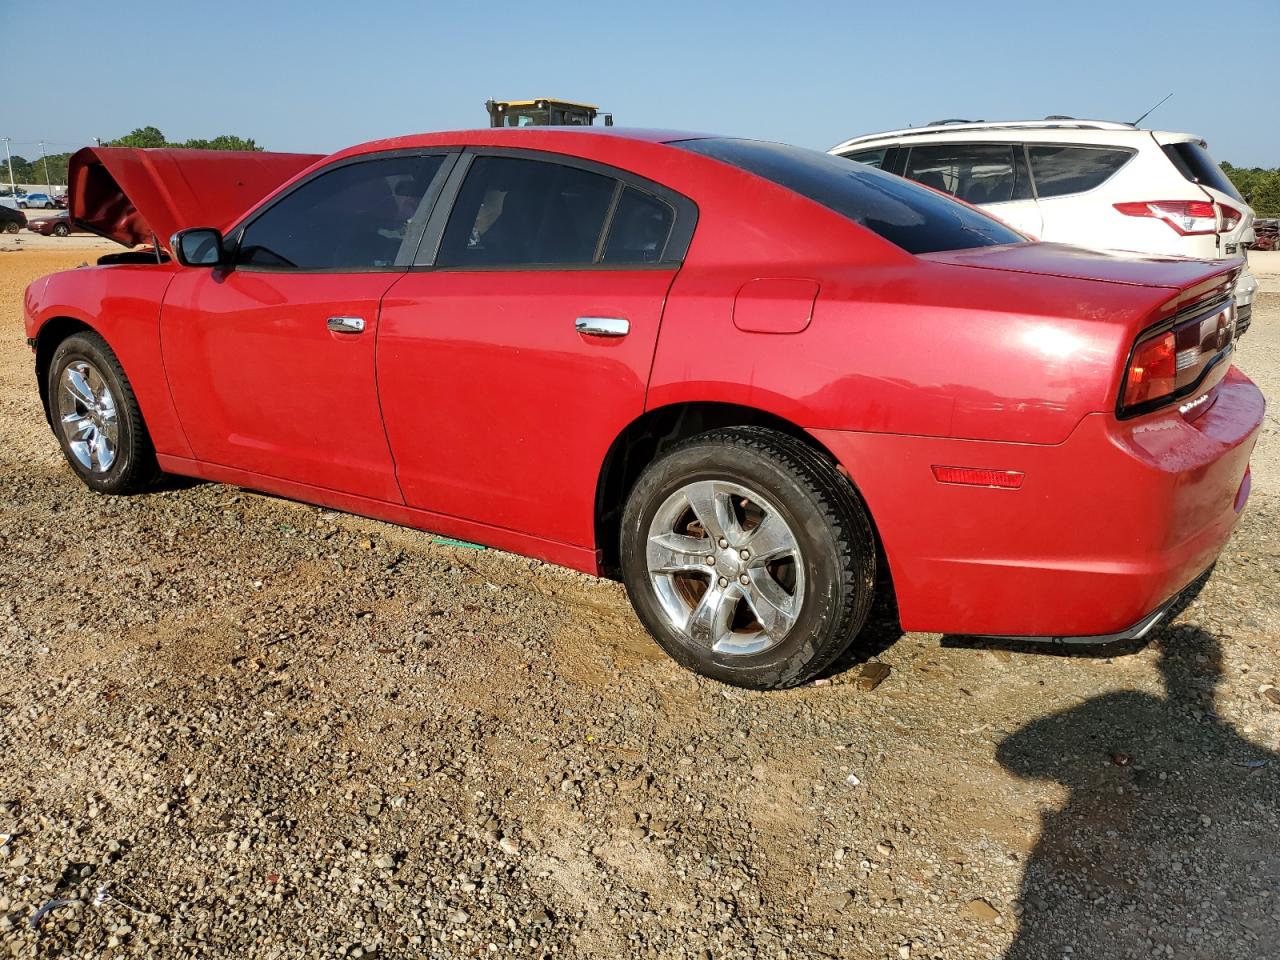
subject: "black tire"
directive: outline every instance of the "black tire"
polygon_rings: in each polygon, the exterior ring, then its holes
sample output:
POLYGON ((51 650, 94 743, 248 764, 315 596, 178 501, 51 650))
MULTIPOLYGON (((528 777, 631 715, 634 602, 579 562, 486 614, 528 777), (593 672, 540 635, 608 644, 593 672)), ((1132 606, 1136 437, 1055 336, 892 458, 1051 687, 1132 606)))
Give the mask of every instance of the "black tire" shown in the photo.
POLYGON ((52 235, 59 237, 65 237, 69 235, 69 227, 65 224, 57 224, 52 229, 52 235))
POLYGON ((8 221, 5 225, 5 232, 11 234, 15 234, 19 232, 21 228, 21 224, 16 221, 8 221))
POLYGON ((130 494, 144 491, 154 484, 159 475, 155 453, 133 390, 113 351, 102 337, 90 330, 67 337, 56 348, 50 362, 46 383, 51 424, 70 466, 89 488, 104 494, 130 494), (114 458, 107 469, 95 469, 82 463, 72 451, 71 442, 59 412, 59 391, 67 368, 86 361, 107 385, 114 401, 116 436, 114 458))
POLYGON ((732 685, 755 689, 779 689, 803 684, 817 675, 849 647, 864 624, 874 596, 876 548, 871 522, 856 492, 828 459, 798 439, 761 427, 735 427, 704 433, 679 443, 649 465, 633 486, 624 510, 620 538, 623 580, 639 619, 672 658, 691 670, 732 685), (647 550, 651 525, 670 498, 689 484, 707 480, 726 482, 756 492, 769 501, 794 537, 803 567, 800 608, 792 626, 770 647, 759 652, 719 653, 675 626, 650 575, 647 550))

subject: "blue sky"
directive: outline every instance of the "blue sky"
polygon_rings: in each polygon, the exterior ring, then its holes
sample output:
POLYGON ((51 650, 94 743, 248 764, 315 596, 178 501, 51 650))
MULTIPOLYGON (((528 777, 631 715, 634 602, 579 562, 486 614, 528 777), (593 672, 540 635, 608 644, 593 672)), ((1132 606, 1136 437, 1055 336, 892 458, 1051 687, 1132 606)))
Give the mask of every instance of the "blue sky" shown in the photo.
POLYGON ((1146 124, 1199 133, 1218 159, 1244 165, 1280 166, 1280 110, 1246 39, 1280 36, 1280 0, 1238 0, 1219 6, 1181 0, 875 2, 630 2, 347 2, 276 0, 199 2, 21 3, 0 2, 5 27, 35 37, 47 26, 56 40, 47 46, 27 42, 8 68, 9 88, 0 102, 0 136, 12 137, 14 153, 35 156, 40 138, 55 152, 151 123, 175 140, 227 132, 252 137, 269 149, 327 152, 357 142, 400 133, 485 125, 484 99, 556 96, 588 100, 614 112, 619 124, 702 130, 785 141, 824 149, 849 136, 948 117, 1035 118, 1053 114, 1132 120, 1170 91, 1175 94, 1146 124))

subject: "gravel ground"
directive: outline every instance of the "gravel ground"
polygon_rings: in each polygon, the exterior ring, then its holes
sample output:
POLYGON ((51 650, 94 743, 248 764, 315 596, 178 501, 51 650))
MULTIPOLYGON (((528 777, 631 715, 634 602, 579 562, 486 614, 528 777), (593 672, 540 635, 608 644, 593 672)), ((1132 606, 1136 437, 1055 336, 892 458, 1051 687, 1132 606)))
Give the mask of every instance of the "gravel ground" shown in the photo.
MULTIPOLYGON (((40 412, 20 325, 20 290, 34 276, 81 261, 84 251, 0 251, 0 950, 19 957, 421 957, 529 956, 969 958, 1274 957, 1280 949, 1280 567, 1280 438, 1273 412, 1257 455, 1253 500, 1224 556, 1196 599, 1146 646, 1105 656, 974 646, 876 625, 842 669, 808 687, 779 694, 746 693, 694 677, 670 663, 640 629, 619 586, 507 554, 441 545, 421 533, 214 485, 175 483, 146 497, 106 498, 87 492, 64 466, 40 412), (874 657, 891 671, 871 690, 857 661, 874 657)), ((1280 386, 1280 293, 1264 293, 1238 362, 1274 396, 1280 386)))

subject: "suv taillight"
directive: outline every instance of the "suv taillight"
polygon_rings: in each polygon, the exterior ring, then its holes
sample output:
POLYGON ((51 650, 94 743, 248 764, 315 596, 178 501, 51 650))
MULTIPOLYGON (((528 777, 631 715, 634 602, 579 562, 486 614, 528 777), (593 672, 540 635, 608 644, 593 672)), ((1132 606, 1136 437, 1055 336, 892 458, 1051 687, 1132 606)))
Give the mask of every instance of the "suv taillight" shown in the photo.
POLYGON ((1128 216, 1151 217, 1162 220, 1182 236, 1217 233, 1217 212, 1213 203, 1209 201, 1172 201, 1149 201, 1114 203, 1115 209, 1128 216))
POLYGON ((1120 417, 1137 415, 1194 392, 1212 367, 1229 353, 1236 331, 1236 308, 1233 300, 1194 313, 1189 319, 1162 324, 1140 335, 1130 355, 1118 409, 1120 417))
POLYGON ((1241 212, 1225 204, 1219 206, 1221 218, 1220 232, 1227 233, 1235 229, 1241 221, 1242 217, 1241 212))

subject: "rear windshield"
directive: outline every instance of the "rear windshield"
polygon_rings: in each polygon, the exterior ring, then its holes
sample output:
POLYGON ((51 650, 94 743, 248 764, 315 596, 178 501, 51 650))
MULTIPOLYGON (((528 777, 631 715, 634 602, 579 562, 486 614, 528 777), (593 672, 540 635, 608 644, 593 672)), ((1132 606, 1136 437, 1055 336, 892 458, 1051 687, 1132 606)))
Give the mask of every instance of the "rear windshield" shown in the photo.
POLYGON ((1243 202, 1243 198, 1203 145, 1196 142, 1177 142, 1163 145, 1162 149, 1182 175, 1188 180, 1215 189, 1243 202))
POLYGON ((674 142, 675 146, 727 163, 768 180, 819 203, 861 225, 912 254, 918 254, 1024 242, 1026 238, 991 217, 929 189, 845 158, 781 144, 750 140, 714 138, 674 142))

